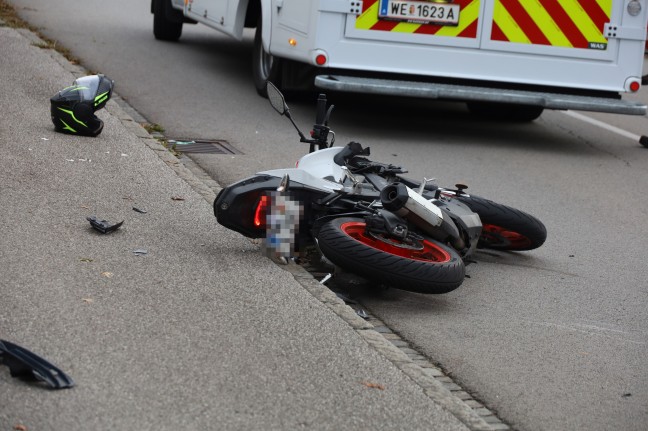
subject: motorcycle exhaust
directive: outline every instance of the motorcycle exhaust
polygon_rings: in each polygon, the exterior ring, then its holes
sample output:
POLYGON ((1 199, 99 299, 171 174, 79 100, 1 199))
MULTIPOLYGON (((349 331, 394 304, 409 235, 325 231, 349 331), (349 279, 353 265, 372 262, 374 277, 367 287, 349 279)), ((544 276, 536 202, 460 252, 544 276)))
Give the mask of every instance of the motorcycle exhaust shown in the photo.
POLYGON ((424 197, 402 183, 395 183, 383 188, 380 195, 382 204, 385 209, 394 213, 403 218, 407 219, 420 228, 435 239, 442 240, 446 240, 449 235, 457 245, 461 245, 462 241, 458 230, 453 221, 444 218, 442 210, 424 197))

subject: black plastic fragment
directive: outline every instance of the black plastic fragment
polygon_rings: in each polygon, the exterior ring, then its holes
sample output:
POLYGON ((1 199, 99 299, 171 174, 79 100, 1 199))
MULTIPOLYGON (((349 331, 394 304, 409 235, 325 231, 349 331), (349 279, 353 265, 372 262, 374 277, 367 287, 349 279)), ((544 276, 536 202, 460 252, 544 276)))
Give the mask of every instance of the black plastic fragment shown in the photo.
POLYGON ((338 298, 342 299, 346 304, 358 304, 357 301, 354 300, 339 292, 334 292, 338 298))
POLYGON ((122 225, 124 221, 122 221, 116 224, 112 225, 111 226, 107 220, 100 220, 95 216, 91 216, 86 218, 90 223, 93 228, 100 232, 104 234, 110 233, 118 229, 122 225))
POLYGON ((365 310, 361 309, 356 309, 356 314, 360 317, 366 320, 370 319, 368 314, 365 310))
POLYGON ((640 138, 639 143, 643 146, 648 148, 648 136, 642 135, 640 138))
POLYGON ((137 207, 133 207, 132 209, 136 212, 143 214, 145 214, 148 212, 145 210, 141 209, 137 207))
POLYGON ((41 357, 24 348, 5 340, 0 340, 0 363, 9 367, 11 376, 28 380, 37 380, 43 382, 53 389, 59 389, 70 388, 75 385, 74 381, 60 369, 41 357))

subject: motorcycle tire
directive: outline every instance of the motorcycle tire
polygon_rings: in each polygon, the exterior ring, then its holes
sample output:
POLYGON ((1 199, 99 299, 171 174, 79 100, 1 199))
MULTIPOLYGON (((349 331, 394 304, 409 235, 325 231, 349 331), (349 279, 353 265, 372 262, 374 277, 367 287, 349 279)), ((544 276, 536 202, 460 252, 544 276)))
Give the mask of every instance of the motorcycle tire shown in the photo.
POLYGON ((426 294, 442 294, 457 289, 462 283, 465 276, 464 262, 455 250, 437 241, 427 238, 417 244, 418 248, 392 239, 379 238, 365 232, 366 224, 362 218, 340 217, 323 224, 317 236, 319 247, 324 256, 338 266, 369 280, 388 285, 399 289, 426 294))
POLYGON ((482 222, 483 227, 477 247, 501 250, 520 251, 531 250, 540 247, 546 240, 547 232, 543 223, 535 217, 520 210, 472 195, 468 197, 457 197, 460 201, 467 205, 472 211, 478 214, 482 222))

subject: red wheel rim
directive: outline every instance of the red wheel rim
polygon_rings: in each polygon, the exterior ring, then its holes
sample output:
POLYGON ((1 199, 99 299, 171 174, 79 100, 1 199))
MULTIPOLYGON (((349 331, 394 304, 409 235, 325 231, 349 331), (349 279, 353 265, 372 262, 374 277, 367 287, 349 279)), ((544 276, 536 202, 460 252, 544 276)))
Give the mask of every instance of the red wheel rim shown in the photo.
POLYGON ((421 241, 421 250, 409 248, 403 243, 402 247, 397 245, 398 241, 390 239, 391 243, 384 242, 369 235, 365 232, 366 228, 366 224, 361 222, 348 222, 341 225, 341 230, 350 237, 363 244, 378 250, 405 258, 422 261, 427 261, 441 263, 449 262, 452 258, 448 252, 435 244, 427 240, 421 241))
POLYGON ((525 248, 531 246, 532 243, 530 239, 523 235, 517 232, 508 230, 502 227, 488 224, 484 224, 483 226, 480 240, 492 246, 500 246, 514 249, 519 248, 525 248))

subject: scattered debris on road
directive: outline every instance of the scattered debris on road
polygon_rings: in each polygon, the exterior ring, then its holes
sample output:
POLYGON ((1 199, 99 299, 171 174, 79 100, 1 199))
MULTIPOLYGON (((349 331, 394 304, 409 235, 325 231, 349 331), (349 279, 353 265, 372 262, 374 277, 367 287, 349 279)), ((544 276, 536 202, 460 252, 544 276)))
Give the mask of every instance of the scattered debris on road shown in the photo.
POLYGON ((70 388, 74 386, 74 381, 61 370, 43 358, 28 350, 22 347, 5 340, 0 340, 0 363, 9 367, 11 376, 28 380, 37 380, 43 382, 51 388, 56 389, 70 388))
POLYGON ((93 228, 103 234, 107 234, 115 231, 122 225, 124 221, 122 221, 111 226, 107 220, 100 220, 95 216, 91 216, 86 218, 90 223, 93 228))

